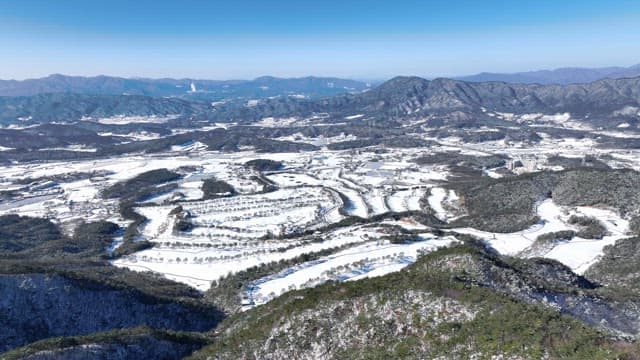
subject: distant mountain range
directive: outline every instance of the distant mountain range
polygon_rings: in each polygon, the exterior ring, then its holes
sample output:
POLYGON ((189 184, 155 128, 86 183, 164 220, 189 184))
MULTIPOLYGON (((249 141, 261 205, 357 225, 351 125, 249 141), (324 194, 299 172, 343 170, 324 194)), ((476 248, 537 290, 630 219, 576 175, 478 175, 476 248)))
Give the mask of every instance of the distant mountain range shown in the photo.
POLYGON ((330 114, 337 120, 352 116, 383 120, 423 119, 433 116, 442 116, 455 113, 457 117, 463 116, 468 119, 484 118, 488 112, 497 112, 523 114, 540 113, 545 114, 570 113, 575 116, 588 118, 592 121, 623 117, 627 115, 636 118, 640 102, 640 77, 627 79, 606 79, 584 84, 559 85, 509 84, 501 82, 469 82, 442 78, 431 80, 415 77, 396 77, 367 92, 355 94, 347 94, 315 100, 284 98, 266 99, 251 107, 229 103, 215 109, 210 118, 219 121, 251 121, 269 117, 279 118, 292 116, 307 117, 320 113, 330 114))
POLYGON ((358 92, 368 89, 369 85, 363 82, 352 80, 324 77, 280 78, 266 76, 250 80, 226 80, 168 79, 123 78, 106 76, 86 77, 55 74, 44 78, 21 80, 0 80, 0 96, 30 96, 45 93, 74 93, 90 95, 125 95, 170 96, 212 100, 242 97, 247 98, 262 98, 274 96, 288 95, 304 97, 329 96, 347 92, 358 92))
POLYGON ((539 84, 568 84, 587 83, 607 78, 614 79, 634 77, 640 76, 640 64, 628 67, 579 68, 575 67, 560 68, 552 70, 544 70, 513 73, 491 73, 485 72, 478 74, 468 76, 456 77, 455 79, 459 80, 477 82, 498 81, 510 83, 539 84))
POLYGON ((199 101, 192 101, 176 98, 155 97, 136 95, 94 95, 63 93, 48 93, 31 96, 15 97, 0 97, 0 120, 28 123, 32 121, 39 123, 58 121, 75 121, 86 117, 97 118, 106 118, 116 116, 188 116, 205 113, 211 109, 211 104, 199 101))
POLYGON ((442 78, 431 80, 415 77, 397 77, 368 92, 361 94, 344 96, 358 102, 361 111, 376 112, 382 111, 389 113, 424 115, 457 110, 483 110, 518 113, 531 113, 535 112, 546 113, 569 112, 579 115, 597 114, 605 115, 628 106, 640 107, 640 77, 624 79, 605 79, 583 84, 556 85, 512 84, 500 82, 471 82, 442 78))
MULTIPOLYGON (((250 80, 229 80, 177 79, 168 78, 156 79, 103 76, 87 77, 55 74, 44 78, 21 80, 0 80, 0 96, 30 96, 47 93, 70 93, 88 95, 141 95, 155 97, 178 97, 192 100, 219 101, 233 99, 263 99, 279 96, 289 96, 299 98, 313 98, 326 97, 350 93, 358 93, 371 89, 372 85, 361 81, 329 77, 321 77, 281 78, 266 76, 250 80)), ((458 77, 453 79, 468 82, 490 82, 497 81, 512 84, 540 84, 547 85, 556 84, 560 85, 588 83, 604 79, 632 78, 640 76, 640 64, 628 67, 582 68, 565 68, 515 73, 487 73, 458 77)))
POLYGON ((520 114, 541 113, 545 114, 570 113, 574 116, 587 118, 591 121, 605 121, 609 119, 631 118, 636 119, 640 110, 640 77, 624 79, 606 79, 584 84, 559 85, 509 84, 501 82, 469 82, 442 78, 431 80, 415 77, 396 77, 368 91, 338 95, 316 99, 282 96, 257 100, 236 100, 213 104, 196 99, 134 95, 94 95, 63 93, 51 93, 20 97, 0 97, 0 120, 3 124, 20 123, 24 125, 56 121, 71 122, 83 119, 95 119, 117 117, 153 116, 179 118, 195 121, 236 122, 247 123, 270 117, 278 118, 293 117, 305 118, 323 113, 339 122, 354 116, 382 120, 422 119, 437 115, 455 114, 471 120, 486 117, 487 113, 500 112, 520 114))

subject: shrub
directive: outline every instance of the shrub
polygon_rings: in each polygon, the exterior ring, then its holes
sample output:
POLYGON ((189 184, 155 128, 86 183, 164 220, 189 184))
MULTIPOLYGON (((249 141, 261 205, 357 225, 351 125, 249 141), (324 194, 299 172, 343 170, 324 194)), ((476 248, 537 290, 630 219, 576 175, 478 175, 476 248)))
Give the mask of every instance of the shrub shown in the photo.
MULTIPOLYGON (((119 182, 102 191, 102 196, 106 198, 138 198, 141 196, 140 192, 149 187, 177 180, 181 177, 178 173, 173 172, 166 169, 156 169, 142 173, 131 179, 121 182, 119 182)), ((151 194, 143 194, 147 196, 151 194)))
POLYGON ((215 178, 205 179, 201 188, 203 192, 203 199, 211 199, 220 197, 231 196, 236 194, 236 190, 231 185, 224 181, 213 179, 215 178))
POLYGON ((281 169, 285 165, 280 161, 276 161, 268 159, 254 159, 256 160, 251 160, 245 163, 246 166, 254 169, 258 171, 276 171, 281 169))
POLYGON ((592 217, 572 215, 568 221, 570 224, 579 226, 580 230, 577 232, 577 236, 587 239, 600 239, 607 234, 606 227, 598 220, 592 217))
POLYGON ((577 234, 571 230, 564 230, 562 231, 548 233, 540 235, 536 238, 535 242, 540 244, 544 244, 551 243, 557 241, 570 240, 577 234))
POLYGON ((41 244, 47 242, 60 239, 63 237, 57 226, 47 219, 27 217, 12 214, 0 216, 0 251, 6 251, 15 252, 24 250, 41 244))

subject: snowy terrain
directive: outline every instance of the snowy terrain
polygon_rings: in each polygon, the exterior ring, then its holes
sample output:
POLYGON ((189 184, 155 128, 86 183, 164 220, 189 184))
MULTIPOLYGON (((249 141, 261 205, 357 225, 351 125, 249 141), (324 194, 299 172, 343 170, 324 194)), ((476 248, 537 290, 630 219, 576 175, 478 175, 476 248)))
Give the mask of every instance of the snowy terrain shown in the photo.
MULTIPOLYGON (((271 276, 260 279, 248 285, 244 298, 245 308, 262 304, 287 291, 317 285, 329 280, 345 281, 362 279, 367 277, 382 276, 391 272, 397 271, 414 262, 420 252, 424 253, 450 244, 455 241, 452 237, 437 238, 429 236, 409 244, 391 244, 385 241, 367 241, 360 245, 354 246, 325 257, 289 268, 271 276)), ((356 230, 349 236, 357 235, 362 230, 356 230)), ((376 237, 369 234, 369 238, 376 237)))
POLYGON ((629 223, 613 211, 589 207, 581 207, 571 208, 558 206, 550 198, 537 205, 537 213, 541 222, 528 229, 514 233, 491 233, 469 228, 455 229, 456 232, 470 234, 485 240, 501 254, 516 255, 530 247, 540 235, 566 230, 577 230, 576 226, 569 224, 568 220, 571 215, 579 215, 593 217, 603 222, 609 233, 601 239, 584 239, 576 237, 571 240, 560 243, 541 256, 557 260, 568 266, 577 273, 581 274, 602 255, 602 250, 605 246, 613 244, 617 240, 628 237, 629 223))
MULTIPOLYGON (((640 169, 640 158, 636 150, 609 150, 594 148, 594 139, 554 138, 545 135, 535 149, 516 142, 492 141, 464 144, 456 136, 438 140, 439 144, 428 148, 370 148, 358 150, 332 151, 325 149, 305 152, 260 154, 250 150, 232 153, 211 151, 202 142, 192 141, 173 146, 164 153, 132 155, 84 160, 4 164, 1 168, 0 190, 14 195, 0 202, 0 213, 50 218, 61 225, 64 231, 71 232, 79 221, 109 220, 125 228, 131 221, 120 216, 118 199, 104 199, 100 193, 108 187, 154 169, 166 169, 178 172, 181 176, 168 191, 143 200, 135 205, 135 211, 148 219, 139 226, 140 238, 152 242, 155 247, 113 260, 114 265, 138 271, 152 271, 203 291, 225 276, 257 266, 323 251, 323 255, 252 282, 243 296, 246 307, 259 305, 289 290, 313 286, 329 280, 351 281, 398 271, 414 261, 418 254, 451 244, 455 238, 448 236, 436 237, 424 226, 406 219, 381 221, 373 225, 335 225, 350 217, 368 219, 377 215, 425 210, 444 222, 451 222, 464 214, 463 199, 447 187, 452 172, 448 165, 418 165, 414 159, 431 153, 453 151, 474 156, 503 155, 524 165, 512 170, 513 174, 543 170, 562 170, 561 166, 548 166, 547 158, 554 155, 579 158, 588 153, 607 156, 609 166, 640 169), (233 196, 204 200, 203 182, 213 178, 227 182, 237 193, 233 196), (394 226, 419 233, 413 242, 392 244, 386 239, 386 226, 394 226), (267 159, 284 162, 282 170, 260 173, 244 165, 248 160, 267 159), (178 206, 193 227, 185 231, 176 229, 178 206), (265 192, 265 182, 272 184, 275 188, 265 192)), ((558 260, 581 274, 597 260, 605 246, 628 235, 629 221, 610 209, 559 206, 549 199, 538 204, 536 210, 541 222, 523 231, 506 234, 486 232, 470 228, 456 228, 455 232, 473 235, 485 240, 500 253, 517 256, 541 256, 558 260), (594 217, 605 223, 608 234, 599 240, 576 238, 531 251, 537 236, 562 230, 577 230, 567 221, 573 213, 594 217)), ((508 121, 574 126, 570 114, 549 115, 535 114, 525 115, 493 114, 508 121)), ((285 119, 265 118, 253 125, 273 128, 312 123, 320 127, 325 118, 320 115, 307 119, 285 119)), ((325 146, 334 142, 356 139, 350 135, 310 138, 295 133, 286 140, 325 146)), ((481 171, 486 177, 502 177, 507 169, 503 167, 481 171)), ((124 117, 111 119, 88 120, 108 123, 140 121, 124 117)), ((113 252, 123 241, 120 235, 108 251, 113 252)), ((153 135, 131 133, 131 141, 153 135)), ((361 114, 347 115, 347 120, 360 120, 361 114)), ((159 118, 152 122, 163 122, 171 119, 159 118)))

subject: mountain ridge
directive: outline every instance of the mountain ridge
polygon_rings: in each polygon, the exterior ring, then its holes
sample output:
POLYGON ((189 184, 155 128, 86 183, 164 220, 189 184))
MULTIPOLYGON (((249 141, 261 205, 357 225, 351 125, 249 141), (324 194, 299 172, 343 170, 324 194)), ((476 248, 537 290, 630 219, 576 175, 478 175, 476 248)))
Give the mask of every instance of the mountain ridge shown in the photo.
POLYGON ((249 80, 215 80, 184 78, 179 79, 167 78, 154 79, 148 78, 129 78, 101 75, 88 77, 82 76, 71 76, 59 74, 52 74, 46 77, 21 80, 0 80, 0 96, 31 96, 44 93, 66 92, 95 95, 119 95, 123 94, 153 96, 190 96, 207 94, 210 98, 221 97, 226 94, 243 97, 264 97, 293 92, 298 92, 306 96, 329 95, 336 94, 347 91, 361 91, 368 88, 367 84, 359 81, 330 77, 316 77, 312 76, 291 78, 282 78, 270 76, 264 76, 249 80))
POLYGON ((456 76, 455 79, 474 82, 497 81, 502 81, 510 83, 543 84, 569 84, 586 83, 607 78, 614 79, 634 77, 640 76, 640 64, 636 64, 628 67, 614 66, 598 68, 565 67, 548 70, 538 70, 508 73, 481 72, 481 73, 463 76, 456 76))
MULTIPOLYGON (((75 121, 87 118, 105 118, 121 116, 166 116, 171 115, 209 121, 246 123, 266 118, 307 117, 324 112, 337 120, 358 114, 378 120, 423 118, 440 115, 451 115, 478 118, 487 118, 489 113, 538 114, 548 115, 570 113, 572 117, 603 121, 613 119, 636 119, 640 110, 640 77, 620 79, 604 79, 584 84, 556 85, 524 84, 511 84, 503 82, 469 82, 445 78, 429 80, 418 77, 401 76, 389 80, 374 88, 367 91, 312 98, 284 95, 251 100, 236 98, 211 104, 206 99, 174 97, 153 97, 141 95, 95 95, 64 93, 51 93, 19 97, 0 97, 0 119, 4 124, 19 123, 23 125, 54 121, 75 121)), ((268 77, 259 81, 271 81, 268 77)))
MULTIPOLYGON (((369 91, 356 94, 345 94, 313 101, 292 99, 270 99, 257 106, 242 111, 243 116, 254 120, 265 117, 280 117, 288 115, 308 116, 314 113, 327 113, 342 116, 361 114, 377 118, 424 118, 425 116, 451 114, 458 111, 466 112, 475 117, 486 116, 485 112, 497 112, 521 114, 539 113, 544 114, 570 113, 580 117, 597 115, 603 119, 613 118, 615 112, 619 112, 628 107, 634 109, 640 107, 640 77, 625 79, 605 79, 585 84, 555 85, 521 84, 511 84, 503 82, 485 82, 477 83, 445 78, 429 80, 423 78, 402 76, 394 78, 369 91)), ((240 118, 237 114, 224 106, 216 112, 217 119, 240 118)))

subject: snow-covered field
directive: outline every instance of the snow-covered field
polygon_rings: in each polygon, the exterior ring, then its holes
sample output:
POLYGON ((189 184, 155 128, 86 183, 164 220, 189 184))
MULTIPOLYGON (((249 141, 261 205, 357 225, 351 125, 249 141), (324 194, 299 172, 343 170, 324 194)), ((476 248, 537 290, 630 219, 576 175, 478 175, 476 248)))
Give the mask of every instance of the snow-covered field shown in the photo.
POLYGON ((327 249, 338 248, 347 245, 366 241, 365 233, 356 232, 352 227, 327 234, 322 242, 301 242, 297 240, 266 240, 257 244, 245 245, 232 243, 219 246, 205 247, 168 246, 163 245, 114 261, 114 265, 127 267, 134 270, 151 271, 162 273, 169 278, 186 283, 202 290, 208 289, 212 282, 230 274, 245 270, 253 266, 283 260, 291 259, 304 254, 308 254, 327 249))
POLYGON ((253 241, 267 237, 287 235, 293 232, 316 228, 329 224, 325 221, 324 214, 334 211, 340 206, 339 201, 330 191, 320 188, 296 188, 294 189, 283 189, 265 194, 245 195, 201 201, 178 202, 171 205, 156 206, 152 205, 135 208, 137 212, 150 219, 142 228, 142 233, 146 239, 156 242, 181 242, 207 244, 253 241), (194 229, 184 234, 176 234, 172 226, 175 219, 169 213, 179 205, 189 213, 194 229))
POLYGON ((103 124, 115 124, 144 123, 165 123, 171 120, 177 119, 181 115, 175 114, 176 115, 158 116, 154 115, 148 116, 130 116, 122 115, 105 118, 95 118, 87 117, 81 119, 84 121, 94 121, 103 124))
MULTIPOLYGON (((325 261, 325 266, 351 269, 339 276, 343 280, 384 274, 401 268, 414 261, 418 250, 449 244, 453 239, 428 239, 408 245, 392 245, 372 240, 383 235, 360 228, 345 228, 321 235, 322 242, 309 243, 296 238, 283 240, 279 237, 336 223, 348 215, 364 218, 392 211, 420 210, 420 200, 425 194, 427 181, 444 179, 442 169, 427 168, 423 170, 409 169, 414 164, 406 162, 373 163, 363 160, 358 160, 339 152, 325 153, 317 155, 298 154, 294 156, 281 154, 272 159, 286 161, 284 170, 266 174, 266 178, 278 186, 281 190, 263 194, 251 194, 250 189, 245 195, 204 201, 180 201, 167 205, 159 205, 167 198, 160 198, 135 209, 150 220, 140 228, 143 237, 158 244, 155 248, 114 261, 114 265, 127 267, 136 270, 159 272, 170 278, 204 290, 221 277, 259 264, 288 259, 304 254, 361 243, 365 245, 350 250, 349 256, 340 256, 330 261, 325 261), (169 215, 178 205, 188 212, 194 227, 189 233, 177 233, 172 229, 176 218, 169 215), (402 178, 402 174, 409 171, 414 177, 402 178), (403 180, 397 184, 395 178, 403 180)), ((299 280, 312 273, 320 268, 309 267, 306 272, 296 275, 299 280)), ((180 188, 197 183, 187 178, 180 188)), ((235 169, 232 160, 221 171, 235 169)), ((216 177, 233 183, 232 179, 216 173, 216 177)), ((320 282, 331 278, 314 276, 320 282)), ((269 298, 268 294, 256 295, 263 299, 269 298)), ((302 283, 309 283, 310 277, 302 283)))
POLYGON ((453 213, 451 209, 459 208, 457 203, 458 197, 454 190, 448 190, 438 187, 434 187, 430 189, 430 194, 428 197, 428 204, 435 213, 434 215, 439 219, 443 221, 450 221, 457 217, 457 214, 453 213))
POLYGON ((593 217, 601 221, 607 229, 608 234, 601 239, 584 239, 576 236, 572 240, 559 243, 549 251, 538 255, 557 260, 568 266, 577 273, 581 274, 602 255, 602 249, 618 240, 629 236, 629 222, 618 215, 614 211, 589 207, 577 207, 573 208, 557 206, 550 198, 537 205, 537 213, 540 219, 540 223, 520 232, 510 233, 492 233, 469 228, 454 229, 456 232, 468 234, 484 239, 494 248, 503 254, 516 255, 530 247, 539 235, 566 230, 578 230, 575 226, 568 223, 569 217, 575 215, 593 217))
MULTIPOLYGON (((328 228, 349 216, 367 218, 384 213, 429 210, 441 221, 450 222, 464 214, 461 198, 446 186, 451 171, 447 165, 417 165, 412 159, 434 152, 453 151, 476 156, 500 154, 525 163, 516 173, 548 169, 557 170, 546 163, 548 156, 582 157, 587 152, 610 155, 609 166, 640 169, 640 155, 634 150, 610 151, 594 148, 594 140, 567 138, 559 141, 545 135, 535 150, 522 144, 491 141, 478 144, 462 144, 458 138, 438 139, 440 145, 417 149, 371 148, 358 150, 260 154, 250 151, 231 153, 209 151, 203 143, 189 142, 174 146, 165 153, 150 155, 132 155, 91 160, 6 165, 1 167, 0 190, 19 195, 0 201, 0 214, 15 214, 51 218, 69 232, 78 221, 110 220, 124 227, 130 223, 118 213, 118 199, 103 199, 100 192, 113 184, 127 180, 147 171, 166 168, 182 174, 172 190, 136 203, 135 211, 149 219, 138 228, 142 239, 153 242, 155 247, 114 260, 113 265, 139 271, 152 271, 204 291, 222 277, 260 265, 324 251, 329 253, 252 282, 245 293, 245 305, 249 307, 261 304, 288 290, 312 286, 330 280, 351 281, 398 271, 416 260, 418 254, 452 244, 453 236, 436 237, 425 232, 425 226, 406 220, 385 220, 373 225, 356 225, 328 228), (209 178, 225 181, 237 191, 234 196, 203 200, 202 183, 209 178), (419 232, 418 241, 404 244, 392 244, 383 239, 385 232, 383 225, 392 225, 419 232), (243 164, 258 158, 283 161, 283 169, 261 174, 243 164), (177 213, 184 214, 193 227, 187 231, 176 230, 177 213), (277 186, 276 190, 264 193, 265 181, 277 186), (84 176, 63 178, 72 174, 84 176)), ((628 221, 609 209, 561 207, 547 199, 536 206, 541 223, 520 232, 505 234, 483 232, 473 228, 458 228, 454 231, 483 238, 500 253, 518 256, 531 256, 528 250, 539 235, 562 230, 577 230, 567 220, 574 213, 598 218, 606 225, 609 234, 599 240, 576 238, 558 243, 536 255, 558 260, 580 274, 598 259, 604 247, 628 235, 628 221)), ((573 126, 569 114, 550 115, 532 114, 516 118, 500 113, 501 119, 573 126)), ((324 121, 323 116, 303 120, 264 118, 254 126, 279 127, 324 121)), ((327 138, 308 138, 296 133, 286 140, 312 143, 321 146, 334 142, 356 139, 351 134, 327 138)), ((136 120, 123 118, 87 120, 114 123, 136 120)), ((494 169, 484 169, 485 176, 497 177, 504 176, 494 169)), ((130 134, 133 142, 138 137, 153 136, 149 134, 130 134)), ((360 120, 360 114, 354 114, 346 120, 360 120)), ((172 119, 158 118, 147 122, 164 122, 172 119)), ((114 239, 113 251, 123 240, 114 239)))
MULTIPOLYGON (((258 280, 248 285, 244 296, 245 306, 250 307, 262 304, 287 291, 316 285, 331 280, 341 281, 356 280, 368 277, 381 276, 401 269, 414 262, 420 252, 428 252, 449 245, 456 240, 452 237, 441 237, 427 236, 419 241, 408 244, 391 244, 385 241, 367 241, 363 243, 310 262, 300 264, 284 270, 276 274, 258 280)), ((354 230, 355 234, 360 231, 354 230)))

